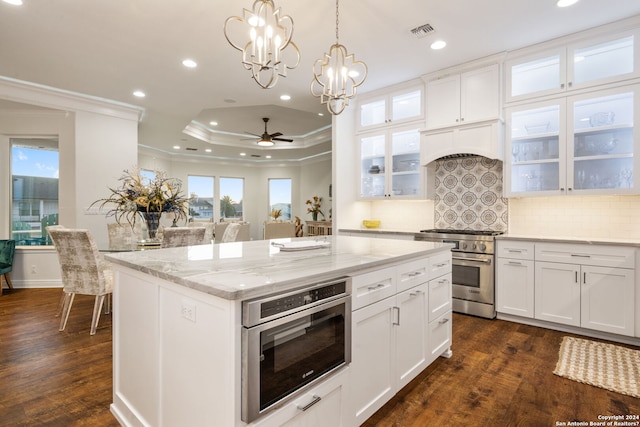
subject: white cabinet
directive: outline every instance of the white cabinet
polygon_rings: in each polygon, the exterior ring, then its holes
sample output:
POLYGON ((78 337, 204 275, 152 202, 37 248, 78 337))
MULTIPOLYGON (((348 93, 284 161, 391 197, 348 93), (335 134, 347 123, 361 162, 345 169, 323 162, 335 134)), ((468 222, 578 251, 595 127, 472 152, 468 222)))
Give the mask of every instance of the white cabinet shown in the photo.
POLYGON ((535 318, 563 324, 629 336, 634 336, 635 326, 635 252, 630 249, 616 247, 555 244, 536 245, 535 280, 535 318))
POLYGON ((505 153, 505 196, 512 197, 539 195, 633 194, 639 192, 640 182, 637 175, 639 156, 635 155, 634 123, 640 121, 640 84, 622 87, 514 107, 507 109, 507 141, 505 153))
POLYGON ((427 81, 427 93, 426 97, 427 113, 426 125, 428 130, 488 120, 497 120, 500 116, 500 76, 498 64, 493 64, 485 67, 456 74, 447 75, 427 81))
POLYGON ((354 276, 352 280, 353 307, 352 320, 352 347, 350 413, 354 425, 360 425, 374 413, 440 355, 449 355, 451 339, 451 255, 448 251, 423 260, 418 260, 378 271, 354 276), (387 295, 394 289, 398 291, 392 295, 387 295), (433 276, 442 273, 440 277, 433 276))
POLYGON ((507 60, 505 65, 506 71, 506 98, 508 102, 539 96, 554 94, 613 82, 640 76, 637 64, 640 58, 637 40, 639 31, 633 30, 616 34, 612 34, 550 49, 545 51, 507 60))
POLYGON ((420 127, 416 125, 403 126, 387 128, 358 135, 360 159, 359 190, 359 197, 365 199, 375 199, 396 198, 409 199, 422 198, 424 190, 424 174, 420 164, 420 127))
POLYGON ((423 132, 420 164, 425 165, 444 156, 463 153, 470 153, 480 155, 494 159, 503 159, 504 149, 504 124, 500 121, 492 121, 472 124, 453 128, 445 128, 431 131, 423 132))
POLYGON ((247 425, 251 427, 271 427, 275 426, 288 427, 311 427, 326 426, 347 427, 351 425, 346 422, 344 414, 346 407, 344 402, 348 399, 349 375, 348 367, 333 375, 271 414, 247 425))
POLYGON ((496 312, 505 313, 530 318, 534 318, 534 244, 530 242, 506 241, 497 241, 496 280, 496 312))
POLYGON ((409 83, 384 90, 374 94, 360 97, 358 101, 357 116, 357 130, 360 131, 384 126, 401 124, 411 121, 416 121, 424 119, 424 85, 420 82, 409 82, 409 83))

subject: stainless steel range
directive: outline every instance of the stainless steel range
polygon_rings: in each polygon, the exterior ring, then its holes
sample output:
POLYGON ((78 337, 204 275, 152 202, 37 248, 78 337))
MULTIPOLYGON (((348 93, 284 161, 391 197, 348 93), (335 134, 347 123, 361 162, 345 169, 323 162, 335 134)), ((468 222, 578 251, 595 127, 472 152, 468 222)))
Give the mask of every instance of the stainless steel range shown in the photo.
POLYGON ((495 237, 503 233, 498 231, 455 230, 445 229, 428 229, 415 234, 415 240, 452 243, 454 247, 452 253, 453 311, 468 314, 489 318, 495 318, 496 314, 495 307, 495 237))

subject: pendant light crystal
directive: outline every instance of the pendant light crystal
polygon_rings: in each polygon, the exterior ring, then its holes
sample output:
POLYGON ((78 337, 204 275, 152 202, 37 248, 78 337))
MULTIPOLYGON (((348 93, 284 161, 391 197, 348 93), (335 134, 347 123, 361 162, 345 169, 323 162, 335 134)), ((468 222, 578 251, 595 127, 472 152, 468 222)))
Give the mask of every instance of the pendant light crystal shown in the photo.
POLYGON ((224 30, 225 37, 231 46, 242 52, 242 63, 245 69, 250 71, 254 80, 263 88, 272 88, 277 82, 279 76, 286 77, 287 69, 294 69, 300 61, 300 52, 292 40, 293 28, 293 19, 287 15, 282 16, 280 8, 276 9, 272 0, 256 0, 253 4, 252 10, 243 9, 243 17, 234 16, 230 17, 225 21, 224 30), (240 40, 237 44, 231 39, 240 40))
POLYGON ((320 98, 322 104, 326 104, 330 114, 338 115, 345 109, 349 102, 356 94, 356 88, 363 83, 367 75, 367 67, 364 62, 356 61, 353 54, 348 54, 347 48, 339 43, 339 21, 338 0, 336 0, 336 43, 332 45, 328 53, 314 63, 313 72, 314 77, 311 83, 311 92, 313 96, 320 98))

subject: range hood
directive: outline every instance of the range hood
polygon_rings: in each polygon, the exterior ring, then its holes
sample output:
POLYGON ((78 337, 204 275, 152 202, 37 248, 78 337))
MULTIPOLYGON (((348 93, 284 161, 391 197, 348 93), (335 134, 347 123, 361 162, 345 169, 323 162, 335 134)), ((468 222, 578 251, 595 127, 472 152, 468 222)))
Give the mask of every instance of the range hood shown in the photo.
POLYGON ((453 128, 449 128, 423 131, 421 136, 422 140, 421 164, 426 165, 437 159, 446 158, 464 157, 476 155, 499 160, 503 160, 504 156, 504 127, 502 121, 497 121, 486 122, 453 128))

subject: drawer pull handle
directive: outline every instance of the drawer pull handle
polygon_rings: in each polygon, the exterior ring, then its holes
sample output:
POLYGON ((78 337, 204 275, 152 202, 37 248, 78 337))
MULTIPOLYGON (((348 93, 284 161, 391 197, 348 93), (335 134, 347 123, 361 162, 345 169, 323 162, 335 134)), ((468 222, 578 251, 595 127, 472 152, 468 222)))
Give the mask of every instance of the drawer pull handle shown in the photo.
POLYGON ((321 397, 316 395, 313 395, 313 400, 309 403, 303 406, 298 406, 298 409, 302 411, 305 411, 317 403, 321 400, 321 397))
POLYGON ((589 258, 590 258, 590 255, 575 254, 571 254, 571 257, 589 258))
POLYGON ((385 287, 385 284, 381 283, 378 283, 380 284, 368 286, 368 290, 374 291, 375 290, 381 289, 381 288, 385 287))
POLYGON ((396 313, 396 320, 392 322, 392 325, 399 326, 400 324, 400 307, 398 307, 394 306, 393 309, 396 313))
POLYGON ((419 295, 423 292, 420 290, 416 290, 412 292, 409 295, 412 297, 414 297, 419 295))
POLYGON ((449 264, 448 262, 444 262, 444 263, 435 264, 435 267, 440 268, 448 265, 449 264))
POLYGON ((437 323, 441 324, 445 324, 449 322, 449 318, 445 318, 443 319, 437 323))
POLYGON ((442 279, 437 282, 439 284, 447 284, 449 283, 448 279, 442 279))
POLYGON ((520 253, 524 252, 522 250, 512 249, 508 249, 508 252, 511 253, 520 253))
POLYGON ((509 261, 508 264, 511 265, 517 265, 521 266, 522 264, 521 262, 511 261, 509 261))
POLYGON ((423 273, 419 271, 415 271, 417 272, 408 273, 408 277, 411 278, 416 277, 414 276, 418 276, 422 274, 423 273))

